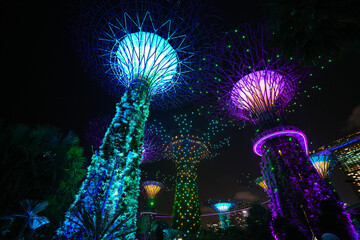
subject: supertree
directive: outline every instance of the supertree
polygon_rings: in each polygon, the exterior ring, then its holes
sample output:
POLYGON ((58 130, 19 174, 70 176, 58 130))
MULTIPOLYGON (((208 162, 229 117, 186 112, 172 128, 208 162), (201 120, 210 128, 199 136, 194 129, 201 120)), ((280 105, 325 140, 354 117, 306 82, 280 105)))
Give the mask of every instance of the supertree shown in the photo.
POLYGON ((333 169, 334 165, 335 162, 331 155, 331 152, 327 150, 320 152, 312 155, 309 157, 312 164, 317 171, 320 176, 324 179, 326 179, 330 178, 332 167, 333 169))
POLYGON ((211 207, 215 209, 216 211, 220 213, 219 216, 219 218, 222 230, 223 229, 227 229, 225 228, 229 227, 229 217, 227 212, 234 206, 233 203, 229 202, 220 202, 213 204, 211 207))
POLYGON ((146 210, 149 211, 154 211, 155 209, 155 198, 158 197, 162 190, 164 186, 162 183, 155 181, 146 181, 141 184, 142 192, 145 198, 147 198, 147 205, 146 210))
POLYGON ((216 63, 219 75, 218 79, 221 83, 216 91, 217 102, 221 103, 218 109, 229 114, 240 122, 245 120, 254 124, 256 128, 256 134, 253 147, 254 152, 262 158, 261 166, 263 175, 268 187, 267 193, 271 200, 272 219, 272 226, 273 234, 276 239, 289 239, 289 229, 293 228, 302 239, 320 238, 322 231, 319 219, 323 214, 320 203, 326 200, 335 202, 337 217, 333 219, 346 231, 345 236, 351 239, 356 239, 356 235, 349 217, 344 211, 344 204, 337 201, 334 194, 310 163, 308 155, 307 137, 297 128, 286 124, 284 116, 285 109, 298 93, 299 84, 305 79, 307 71, 299 68, 291 61, 281 58, 277 50, 269 48, 268 42, 272 35, 265 32, 260 24, 253 28, 246 24, 233 31, 224 35, 216 49, 223 61, 216 63))
POLYGON ((144 236, 148 236, 150 233, 151 222, 153 221, 153 217, 152 213, 156 211, 155 204, 155 198, 157 198, 161 192, 163 190, 164 186, 163 184, 157 181, 146 181, 141 184, 141 185, 142 192, 147 201, 145 209, 145 213, 143 212, 141 216, 139 227, 139 232, 140 234, 144 234, 144 236))
MULTIPOLYGON (((138 207, 138 197, 140 189, 140 171, 139 166, 141 162, 144 128, 149 112, 150 101, 162 108, 177 106, 182 102, 199 95, 202 90, 203 79, 206 74, 207 62, 200 46, 209 35, 211 24, 202 27, 206 16, 203 12, 204 6, 197 1, 180 5, 180 2, 162 1, 108 1, 101 3, 95 3, 87 7, 85 3, 80 5, 82 9, 77 14, 79 22, 73 29, 76 34, 74 45, 83 57, 86 67, 94 78, 98 80, 120 99, 117 105, 116 112, 106 133, 98 152, 93 158, 88 174, 74 202, 66 216, 67 220, 58 231, 58 235, 70 237, 79 232, 81 227, 70 223, 76 222, 77 218, 71 216, 75 205, 82 204, 88 212, 92 212, 95 206, 101 205, 101 214, 112 215, 114 211, 123 212, 119 217, 120 221, 126 215, 130 216, 124 225, 122 229, 136 229, 136 214, 138 207), (98 189, 95 196, 86 198, 90 190, 98 189)), ((135 238, 135 234, 131 233, 127 238, 131 239, 135 238)))
POLYGON ((182 114, 174 117, 177 129, 170 134, 170 139, 165 150, 167 158, 174 161, 177 169, 175 195, 173 209, 173 220, 172 227, 183 232, 185 237, 192 235, 198 238, 201 225, 200 218, 200 206, 198 193, 197 174, 198 165, 202 159, 218 156, 220 147, 229 146, 229 138, 220 138, 220 140, 215 139, 226 128, 227 124, 216 120, 209 121, 208 124, 204 124, 204 120, 198 121, 193 120, 198 116, 193 112, 189 114, 182 114), (197 128, 194 124, 199 125, 197 128))
POLYGON ((265 180, 263 176, 259 176, 261 177, 256 178, 255 183, 258 185, 266 192, 268 191, 268 187, 265 180))
MULTIPOLYGON (((161 160, 164 155, 165 144, 167 141, 166 136, 168 135, 164 134, 165 130, 162 125, 161 122, 157 123, 155 119, 155 121, 146 122, 145 125, 142 150, 142 163, 149 163, 155 161, 161 160)), ((111 115, 106 115, 95 119, 90 121, 86 134, 86 138, 93 148, 97 150, 101 145, 103 140, 102 138, 105 134, 112 120, 111 115)))
MULTIPOLYGON (((166 136, 164 133, 164 129, 161 123, 156 123, 151 121, 145 122, 145 129, 143 138, 142 155, 142 163, 147 163, 158 160, 163 158, 166 140, 166 136)), ((103 139, 100 137, 105 135, 108 127, 111 123, 112 119, 110 115, 106 115, 108 116, 99 117, 89 122, 89 124, 86 135, 86 138, 93 148, 98 149, 101 147, 103 139)), ((102 190, 98 187, 101 183, 103 175, 99 179, 98 172, 98 168, 90 166, 88 170, 88 181, 84 183, 79 193, 83 192, 81 196, 85 199, 89 199, 85 202, 92 202, 94 197, 102 190)), ((65 221, 65 225, 66 224, 70 225, 70 230, 72 221, 74 221, 69 219, 70 222, 65 221)), ((93 158, 99 157, 96 149, 95 154, 93 158)), ((90 205, 90 209, 95 209, 94 204, 90 205)), ((77 208, 76 204, 73 204, 72 207, 77 208)), ((79 198, 79 194, 75 197, 79 198)), ((70 212, 66 213, 70 215, 70 212)), ((109 190, 107 190, 109 195, 109 190)), ((76 203, 79 201, 74 201, 76 203)))

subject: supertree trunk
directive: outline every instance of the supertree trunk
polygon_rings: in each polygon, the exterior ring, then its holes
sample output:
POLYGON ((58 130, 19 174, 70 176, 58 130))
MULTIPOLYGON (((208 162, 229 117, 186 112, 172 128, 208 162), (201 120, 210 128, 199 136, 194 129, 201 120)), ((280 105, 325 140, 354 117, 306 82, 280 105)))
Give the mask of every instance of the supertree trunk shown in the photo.
MULTIPOLYGON (((107 214, 114 215, 120 213, 119 218, 126 217, 126 223, 121 226, 123 230, 136 229, 136 216, 137 212, 140 178, 140 171, 139 167, 142 157, 142 151, 144 128, 149 112, 149 106, 150 100, 145 89, 146 84, 138 85, 133 84, 126 92, 117 105, 116 113, 106 133, 98 154, 94 156, 87 175, 74 202, 66 214, 66 219, 58 234, 67 237, 79 234, 80 229, 72 223, 78 222, 78 219, 74 219, 73 212, 76 206, 80 204, 84 205, 88 212, 95 214, 94 209, 101 205, 101 215, 107 214)), ((135 239, 135 233, 131 233, 126 239, 135 239)))
POLYGON ((219 213, 219 217, 222 230, 223 229, 225 229, 229 227, 229 218, 227 213, 221 213, 220 215, 219 213))
POLYGON ((198 191, 197 178, 197 163, 191 162, 183 157, 177 165, 177 173, 175 195, 173 211, 173 222, 172 227, 181 231, 187 235, 193 235, 198 236, 201 224, 200 219, 200 208, 198 191))
MULTIPOLYGON (((333 192, 319 175, 311 164, 308 156, 297 138, 280 134, 267 140, 262 147, 263 149, 262 163, 261 165, 263 174, 269 187, 268 194, 272 201, 271 208, 274 219, 281 218, 286 219, 288 223, 298 228, 297 230, 307 239, 311 239, 315 236, 320 239, 321 233, 319 216, 321 215, 320 203, 324 200, 328 200, 333 202, 341 208, 333 192)), ((339 224, 344 224, 344 229, 349 220, 347 215, 342 214, 339 217, 339 224)), ((286 237, 287 232, 282 232, 282 230, 276 229, 276 233, 286 237)), ((350 228, 348 234, 350 240, 353 234, 350 228)))
POLYGON ((155 218, 153 214, 146 213, 149 212, 154 213, 156 210, 153 198, 149 198, 147 201, 147 202, 144 213, 142 213, 142 214, 139 221, 139 230, 138 232, 143 235, 143 239, 149 239, 150 234, 151 230, 151 224, 154 220, 155 218))

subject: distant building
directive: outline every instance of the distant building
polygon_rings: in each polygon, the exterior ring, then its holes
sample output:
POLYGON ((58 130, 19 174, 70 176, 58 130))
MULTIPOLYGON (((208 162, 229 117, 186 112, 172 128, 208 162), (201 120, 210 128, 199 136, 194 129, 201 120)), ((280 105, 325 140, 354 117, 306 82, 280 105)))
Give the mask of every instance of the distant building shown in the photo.
POLYGON ((346 181, 350 182, 359 199, 360 199, 360 132, 356 132, 337 140, 326 146, 321 147, 318 151, 328 150, 331 151, 332 155, 336 160, 338 165, 345 174, 347 178, 346 181))
POLYGON ((221 229, 220 223, 218 220, 217 222, 207 223, 206 225, 207 229, 212 231, 215 232, 219 230, 220 229, 221 229))
POLYGON ((246 210, 242 210, 244 211, 238 211, 229 213, 230 225, 231 226, 235 226, 241 228, 246 228, 246 218, 248 215, 248 211, 246 210))

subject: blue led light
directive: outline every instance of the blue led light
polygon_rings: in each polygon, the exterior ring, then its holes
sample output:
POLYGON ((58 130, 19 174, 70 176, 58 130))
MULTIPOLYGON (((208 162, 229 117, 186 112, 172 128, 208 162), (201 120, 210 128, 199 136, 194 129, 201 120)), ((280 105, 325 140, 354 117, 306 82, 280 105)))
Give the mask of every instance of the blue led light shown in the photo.
POLYGON ((224 212, 229 211, 232 205, 231 203, 217 203, 212 206, 219 212, 224 212))
POLYGON ((352 140, 346 143, 336 147, 329 149, 332 151, 333 151, 340 148, 350 144, 354 142, 359 141, 358 139, 353 139, 355 140, 352 140))
POLYGON ((152 90, 152 95, 164 92, 173 87, 173 81, 178 69, 178 60, 177 53, 168 41, 154 33, 139 31, 139 32, 128 34, 119 42, 116 54, 117 59, 117 70, 122 77, 118 79, 125 85, 126 85, 134 79, 143 79, 148 83, 152 90))

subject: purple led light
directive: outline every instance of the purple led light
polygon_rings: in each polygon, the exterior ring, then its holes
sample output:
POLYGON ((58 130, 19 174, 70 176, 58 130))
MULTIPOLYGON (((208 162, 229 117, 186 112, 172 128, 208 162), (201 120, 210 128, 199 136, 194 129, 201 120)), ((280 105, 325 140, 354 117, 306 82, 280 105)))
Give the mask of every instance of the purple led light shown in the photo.
POLYGON ((268 111, 276 106, 279 99, 283 95, 287 93, 289 87, 282 75, 279 74, 273 71, 262 70, 253 72, 243 77, 236 83, 231 92, 231 99, 234 105, 241 109, 243 109, 253 113, 257 115, 257 116, 264 112, 268 111))
POLYGON ((274 137, 285 135, 285 136, 294 137, 298 140, 305 150, 305 151, 308 156, 308 148, 307 139, 305 134, 298 130, 292 130, 288 129, 286 130, 282 130, 270 133, 271 134, 267 134, 256 141, 253 147, 253 152, 259 156, 262 156, 262 147, 266 140, 270 139, 274 137))

